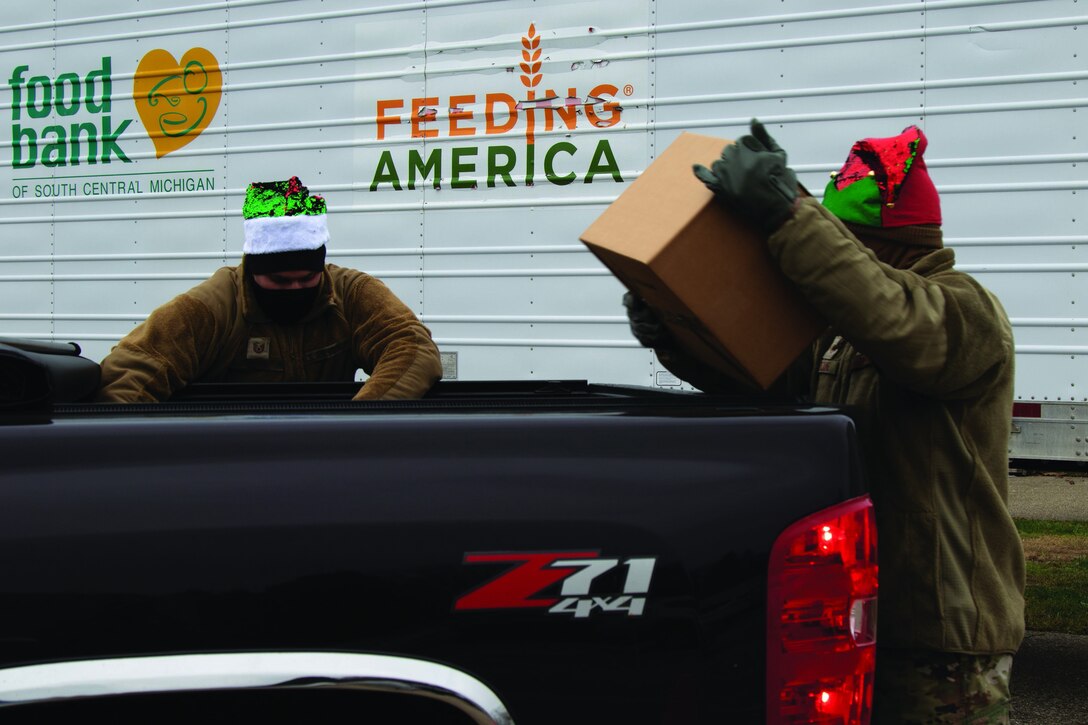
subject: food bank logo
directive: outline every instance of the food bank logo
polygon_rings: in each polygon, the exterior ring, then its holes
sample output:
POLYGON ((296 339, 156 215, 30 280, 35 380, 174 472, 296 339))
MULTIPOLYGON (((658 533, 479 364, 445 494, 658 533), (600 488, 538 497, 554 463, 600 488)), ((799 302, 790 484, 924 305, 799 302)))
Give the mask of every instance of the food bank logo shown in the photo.
POLYGON ((32 75, 29 65, 18 65, 12 71, 8 81, 12 96, 12 167, 19 169, 33 168, 38 163, 47 167, 60 167, 82 163, 110 163, 114 157, 124 162, 130 162, 118 141, 132 121, 127 118, 115 126, 112 114, 112 57, 101 57, 101 65, 82 76, 76 72, 63 72, 55 78, 45 75, 32 75), (66 123, 55 121, 78 115, 83 117, 66 123))
MULTIPOLYGON (((614 84, 600 83, 581 96, 577 87, 566 87, 564 96, 543 85, 541 37, 532 23, 523 37, 517 66, 525 95, 523 101, 503 92, 450 94, 445 115, 438 112, 443 100, 438 97, 376 100, 376 141, 385 140, 391 128, 406 127, 411 139, 470 138, 510 138, 509 143, 431 148, 425 155, 419 148, 409 148, 399 156, 391 149, 381 150, 369 190, 388 188, 399 191, 425 184, 439 190, 446 171, 451 188, 477 188, 480 178, 486 178, 487 187, 533 185, 540 181, 562 186, 581 180, 587 184, 602 176, 620 182, 624 181, 608 138, 598 140, 591 148, 565 140, 548 145, 537 143, 537 133, 577 129, 588 125, 601 130, 618 125, 622 117, 622 106, 615 99, 622 91, 614 84), (513 136, 524 134, 524 141, 513 142, 513 136)), ((635 89, 626 84, 621 93, 630 97, 635 89)))
MULTIPOLYGON (((122 136, 131 124, 131 119, 116 121, 114 117, 112 56, 103 56, 99 66, 81 74, 75 71, 63 72, 55 77, 34 73, 29 65, 18 65, 12 71, 7 81, 12 93, 11 116, 12 168, 27 169, 39 165, 52 168, 90 164, 109 164, 115 159, 125 163, 132 163, 122 145, 122 136)), ((214 55, 202 48, 192 48, 178 62, 166 50, 152 50, 141 59, 133 83, 134 103, 160 158, 190 142, 208 126, 218 107, 222 88, 221 73, 214 55)))
POLYGON ((133 84, 133 92, 136 109, 156 149, 156 157, 160 158, 188 144, 207 128, 218 109, 222 92, 222 74, 214 55, 208 50, 199 47, 188 50, 178 62, 167 50, 156 49, 149 52, 139 62, 133 84))

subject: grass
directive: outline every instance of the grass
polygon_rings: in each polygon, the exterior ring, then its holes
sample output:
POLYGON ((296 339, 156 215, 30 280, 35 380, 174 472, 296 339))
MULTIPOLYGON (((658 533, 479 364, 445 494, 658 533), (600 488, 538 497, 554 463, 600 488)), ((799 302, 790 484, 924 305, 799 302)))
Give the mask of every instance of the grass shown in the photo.
POLYGON ((1016 524, 1023 541, 1027 562, 1026 613, 1027 629, 1088 635, 1088 522, 1068 521, 1049 521, 1018 519, 1016 524))

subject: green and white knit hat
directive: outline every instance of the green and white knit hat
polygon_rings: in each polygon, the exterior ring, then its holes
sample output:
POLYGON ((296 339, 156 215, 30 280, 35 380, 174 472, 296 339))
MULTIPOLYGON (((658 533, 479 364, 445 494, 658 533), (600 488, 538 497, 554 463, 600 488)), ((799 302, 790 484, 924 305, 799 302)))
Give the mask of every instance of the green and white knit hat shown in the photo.
POLYGON ((280 271, 323 268, 328 234, 325 200, 320 196, 310 196, 306 188, 296 176, 286 181, 254 182, 248 186, 243 207, 244 252, 247 270, 253 273, 262 274, 280 271))

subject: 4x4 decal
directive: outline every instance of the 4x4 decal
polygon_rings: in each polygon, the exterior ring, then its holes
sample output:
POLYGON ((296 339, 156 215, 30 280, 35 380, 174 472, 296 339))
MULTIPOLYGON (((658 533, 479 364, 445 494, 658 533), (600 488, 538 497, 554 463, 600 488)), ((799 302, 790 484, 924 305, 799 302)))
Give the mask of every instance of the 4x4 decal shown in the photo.
POLYGON ((541 608, 552 614, 567 614, 577 618, 586 618, 595 611, 625 613, 629 616, 639 616, 643 614, 656 561, 656 557, 602 558, 596 551, 559 551, 549 552, 465 553, 464 564, 511 564, 499 576, 461 596, 455 603, 455 611, 541 608), (600 577, 619 568, 623 576, 609 576, 609 581, 621 585, 618 592, 599 585, 600 577), (561 583, 558 593, 554 593, 554 586, 561 583))

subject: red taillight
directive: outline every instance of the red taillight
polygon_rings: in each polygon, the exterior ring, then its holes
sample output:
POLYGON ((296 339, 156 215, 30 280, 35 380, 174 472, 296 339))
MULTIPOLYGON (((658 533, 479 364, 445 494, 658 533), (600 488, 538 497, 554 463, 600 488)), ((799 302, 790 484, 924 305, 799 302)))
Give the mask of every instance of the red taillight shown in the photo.
POLYGON ((775 725, 823 724, 834 725, 867 725, 870 719, 875 662, 877 574, 875 517, 870 499, 864 496, 824 510, 795 523, 778 537, 770 555, 768 588, 767 723, 775 725))

